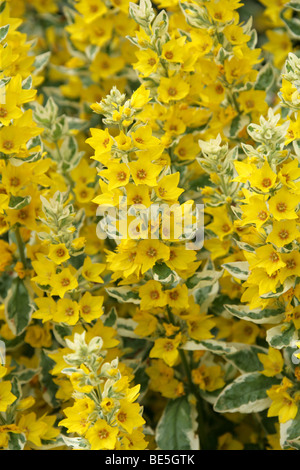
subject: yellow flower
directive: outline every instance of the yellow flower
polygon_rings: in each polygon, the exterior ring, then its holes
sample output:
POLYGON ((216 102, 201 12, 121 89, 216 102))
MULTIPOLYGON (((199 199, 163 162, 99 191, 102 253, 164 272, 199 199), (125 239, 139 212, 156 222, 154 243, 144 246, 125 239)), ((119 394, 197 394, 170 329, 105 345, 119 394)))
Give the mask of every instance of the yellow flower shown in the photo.
POLYGON ((141 240, 138 245, 136 253, 135 262, 136 264, 141 265, 141 270, 142 274, 143 274, 154 266, 157 261, 161 260, 165 260, 169 259, 170 252, 169 248, 157 239, 149 240, 141 240))
POLYGON ((165 176, 158 181, 157 187, 154 188, 156 195, 161 199, 170 203, 177 201, 179 197, 184 191, 184 189, 178 188, 180 177, 179 171, 175 173, 170 175, 165 176))
POLYGON ((141 411, 140 405, 137 403, 131 403, 125 399, 121 399, 120 402, 120 407, 118 411, 115 416, 116 421, 121 428, 125 429, 128 433, 132 433, 134 428, 142 426, 145 422, 140 413, 141 411))
POLYGON ((285 266, 285 262, 283 260, 282 255, 275 250, 271 244, 267 244, 256 249, 256 258, 250 261, 250 268, 256 267, 260 267, 265 269, 268 275, 272 275, 274 273, 279 269, 283 268, 285 266))
POLYGON ((273 228, 271 233, 270 233, 265 241, 273 243, 276 247, 282 247, 286 245, 299 238, 300 234, 299 230, 298 230, 296 222, 293 220, 285 220, 277 221, 275 220, 273 224, 273 228))
POLYGON ((161 77, 160 82, 158 89, 158 99, 164 103, 168 103, 171 101, 176 101, 181 100, 187 96, 189 92, 190 88, 189 84, 185 81, 178 75, 171 78, 161 77))
POLYGON ((151 202, 149 194, 149 187, 146 185, 136 185, 132 183, 126 184, 127 202, 130 205, 135 204, 139 205, 140 204, 146 207, 150 206, 151 202))
POLYGON ((163 43, 161 57, 162 58, 168 62, 181 63, 183 62, 184 47, 186 39, 186 38, 184 35, 177 38, 175 38, 168 41, 164 44, 163 43))
POLYGON ((269 192, 270 189, 273 188, 277 178, 277 176, 272 170, 268 162, 267 163, 266 159, 263 165, 260 169, 255 170, 251 172, 251 187, 255 187, 264 192, 269 192))
POLYGON ((149 354, 149 358, 160 358, 164 360, 167 365, 171 367, 175 365, 179 357, 179 353, 178 348, 181 342, 181 334, 179 333, 174 339, 168 338, 159 338, 155 340, 154 345, 149 354))
POLYGON ((36 413, 32 412, 28 414, 22 415, 17 424, 23 433, 24 432, 28 441, 39 447, 42 446, 41 438, 47 431, 48 427, 46 423, 39 419, 37 419, 36 413))
POLYGON ((175 146, 174 151, 175 155, 177 155, 180 160, 194 160, 200 152, 200 149, 198 144, 195 140, 194 136, 190 134, 187 134, 180 138, 180 139, 177 145, 175 146))
POLYGON ((213 215, 214 219, 211 223, 207 225, 207 228, 213 232, 222 240, 226 236, 230 234, 234 231, 233 225, 227 214, 227 210, 226 206, 220 206, 215 208, 206 208, 206 212, 213 215))
POLYGON ((55 313, 53 317, 53 320, 58 323, 66 323, 70 325, 74 325, 78 322, 79 318, 79 307, 78 303, 67 298, 62 298, 58 300, 57 304, 57 308, 55 313))
POLYGON ((86 397, 83 399, 76 400, 72 407, 68 407, 64 409, 65 418, 59 422, 59 426, 63 426, 67 428, 67 433, 77 433, 84 436, 91 423, 89 416, 92 412, 95 406, 93 401, 90 398, 86 397))
POLYGON ((282 253, 281 255, 284 266, 280 268, 279 274, 279 278, 282 284, 288 277, 293 276, 300 276, 300 254, 298 251, 294 251, 290 253, 282 253))
POLYGON ((47 348, 51 346, 52 342, 52 338, 49 326, 43 327, 42 327, 38 325, 32 325, 27 328, 25 336, 24 341, 29 344, 34 348, 40 348, 44 347, 47 348))
POLYGON ((117 437, 119 431, 117 426, 113 427, 109 425, 106 421, 102 419, 98 419, 95 424, 90 427, 86 433, 85 437, 91 445, 91 450, 112 450, 115 448, 117 437))
POLYGON ((167 301, 166 295, 162 288, 161 284, 157 281, 153 280, 149 280, 143 285, 139 289, 139 295, 141 299, 140 308, 143 310, 149 310, 158 307, 162 307, 166 305, 167 301))
POLYGON ((82 275, 87 281, 97 283, 102 283, 104 282, 100 275, 105 269, 105 264, 101 263, 93 263, 90 257, 86 257, 83 264, 81 273, 82 275))
POLYGON ((122 437, 122 445, 121 450, 144 450, 147 448, 148 444, 146 440, 142 431, 138 429, 134 429, 132 433, 128 434, 128 433, 123 436, 122 437))
POLYGON ((113 411, 116 406, 116 403, 114 399, 112 398, 107 397, 103 398, 100 404, 101 406, 102 411, 106 414, 107 414, 113 411))
POLYGON ((100 159, 100 162, 103 155, 105 156, 105 155, 109 154, 114 141, 113 140, 113 139, 110 135, 108 129, 103 130, 96 128, 91 128, 90 131, 93 137, 89 137, 86 141, 86 143, 90 145, 94 150, 95 148, 95 159, 100 159))
POLYGON ((297 215, 295 211, 299 203, 299 197, 291 192, 286 187, 282 187, 274 196, 270 198, 268 202, 269 206, 270 213, 273 215, 276 220, 291 219, 296 219, 297 215))
POLYGON ((99 175, 102 176, 108 180, 108 189, 109 191, 122 186, 126 186, 129 181, 130 175, 130 171, 128 165, 124 163, 109 163, 107 169, 100 171, 99 175))
POLYGON ((270 347, 269 346, 268 354, 258 353, 258 357, 260 361, 263 365, 264 367, 263 371, 261 371, 262 374, 269 377, 273 377, 281 372, 284 365, 284 360, 280 351, 274 348, 270 347))
POLYGON ((169 259, 165 261, 166 265, 171 269, 177 271, 183 271, 188 269, 191 264, 195 261, 196 257, 196 252, 192 250, 187 250, 184 246, 178 245, 180 246, 170 246, 170 255, 169 259))
POLYGON ((230 24, 231 25, 227 25, 224 29, 223 32, 226 38, 231 44, 235 45, 239 45, 245 43, 246 43, 250 40, 250 36, 246 34, 244 34, 243 29, 241 26, 230 24))
POLYGON ((93 296, 88 292, 86 292, 82 297, 79 302, 80 315, 86 322, 90 322, 95 319, 100 317, 103 313, 102 305, 103 303, 104 297, 100 296, 93 296))
POLYGON ((84 21, 89 24, 90 23, 95 20, 104 15, 107 10, 105 3, 100 0, 81 0, 76 3, 76 8, 82 15, 84 17, 84 21))
POLYGON ((189 336, 193 339, 200 341, 214 337, 210 330, 215 326, 215 322, 212 318, 212 315, 200 314, 190 314, 183 317, 187 323, 189 336))
POLYGON ((58 265, 64 263, 67 259, 71 258, 70 257, 69 253, 64 243, 59 243, 61 244, 53 245, 51 243, 48 255, 48 257, 58 265))
POLYGON ((192 370, 192 377, 195 384, 199 385, 200 389, 205 390, 211 392, 218 389, 224 387, 225 383, 222 377, 224 374, 220 366, 216 365, 217 366, 207 366, 203 364, 198 368, 192 370))
POLYGON ((232 341, 247 344, 254 344, 258 335, 259 335, 260 330, 258 326, 248 321, 243 320, 239 320, 233 325, 232 329, 232 333, 233 337, 232 341))
POLYGON ((143 337, 150 336, 155 332, 157 327, 158 321, 156 317, 146 311, 137 311, 133 318, 134 321, 137 322, 137 326, 134 331, 136 334, 143 337))
POLYGON ((138 60, 138 61, 133 64, 134 69, 139 71, 143 77, 147 77, 152 74, 156 72, 159 64, 159 58, 157 54, 153 50, 149 49, 144 50, 142 49, 143 50, 138 50, 135 54, 138 60))
POLYGON ((294 419, 298 411, 298 407, 295 401, 285 390, 280 390, 276 385, 271 387, 271 389, 267 390, 267 395, 272 399, 272 403, 268 410, 268 417, 278 416, 280 423, 284 423, 290 420, 294 419))
POLYGON ((132 108, 139 109, 144 107, 150 100, 150 90, 149 90, 144 86, 146 85, 140 85, 134 92, 131 97, 130 102, 132 108))
POLYGON ((222 2, 208 2, 206 6, 207 9, 209 14, 212 18, 212 20, 218 23, 226 23, 233 19, 233 9, 236 8, 232 3, 228 1, 224 1, 222 2))
POLYGON ((182 309, 185 309, 189 304, 188 294, 188 289, 186 285, 182 284, 183 285, 178 285, 175 287, 171 289, 165 291, 165 292, 167 299, 167 304, 171 307, 182 309))
POLYGON ((135 146, 136 147, 141 150, 146 150, 152 147, 154 147, 160 144, 160 143, 159 139, 153 136, 151 127, 148 125, 144 126, 142 126, 138 128, 135 132, 131 132, 131 134, 132 140, 135 146))
POLYGON ((266 101, 266 92, 263 90, 251 90, 247 91, 240 92, 238 99, 237 99, 241 109, 245 114, 252 113, 256 113, 260 115, 264 115, 268 109, 268 105, 266 101))
POLYGON ((57 295, 62 298, 64 297, 65 293, 75 289, 78 285, 77 279, 72 273, 70 268, 65 268, 59 273, 53 275, 49 281, 49 283, 52 288, 51 295, 57 295))
POLYGON ((56 309, 56 303, 52 297, 41 297, 39 298, 35 298, 34 301, 38 308, 38 309, 33 312, 32 317, 33 318, 39 319, 43 321, 43 323, 53 319, 56 309))
POLYGON ((161 167, 158 165, 152 163, 143 158, 141 158, 136 161, 129 163, 129 166, 133 180, 136 185, 144 184, 148 186, 152 187, 157 185, 157 178, 161 171, 161 167))
POLYGON ((243 226, 250 224, 255 224, 256 228, 259 230, 262 226, 270 217, 270 213, 266 203, 266 196, 262 195, 252 195, 247 200, 243 201, 243 205, 241 206, 242 212, 242 221, 240 221, 240 225, 243 226))
POLYGON ((0 381, 0 412, 6 412, 7 408, 18 398, 12 393, 11 392, 12 385, 10 382, 6 381, 2 381, 1 383, 0 381))
POLYGON ((15 95, 9 92, 9 88, 2 87, 0 90, 0 123, 5 126, 7 126, 10 124, 11 120, 16 119, 22 116, 22 111, 17 105, 17 100, 15 95))

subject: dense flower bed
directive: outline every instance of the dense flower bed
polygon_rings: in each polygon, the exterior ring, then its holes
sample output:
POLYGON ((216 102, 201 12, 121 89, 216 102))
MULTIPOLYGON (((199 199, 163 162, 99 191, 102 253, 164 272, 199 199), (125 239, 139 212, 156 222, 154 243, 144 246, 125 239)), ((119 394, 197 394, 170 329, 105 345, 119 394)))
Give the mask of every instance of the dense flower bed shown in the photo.
POLYGON ((0 2, 0 299, 0 449, 166 450, 300 449, 300 340, 300 118, 300 1, 240 0, 139 0, 9 0, 0 2))

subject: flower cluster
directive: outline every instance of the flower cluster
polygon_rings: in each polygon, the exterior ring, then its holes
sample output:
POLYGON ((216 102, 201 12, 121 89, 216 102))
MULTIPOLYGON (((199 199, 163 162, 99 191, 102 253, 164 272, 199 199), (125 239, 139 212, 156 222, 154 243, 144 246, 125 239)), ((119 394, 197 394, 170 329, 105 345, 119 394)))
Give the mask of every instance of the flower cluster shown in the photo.
POLYGON ((299 449, 300 331, 300 114, 299 1, 182 0, 60 0, 0 0, 0 8, 0 406, 0 450, 45 449, 108 450, 299 449))

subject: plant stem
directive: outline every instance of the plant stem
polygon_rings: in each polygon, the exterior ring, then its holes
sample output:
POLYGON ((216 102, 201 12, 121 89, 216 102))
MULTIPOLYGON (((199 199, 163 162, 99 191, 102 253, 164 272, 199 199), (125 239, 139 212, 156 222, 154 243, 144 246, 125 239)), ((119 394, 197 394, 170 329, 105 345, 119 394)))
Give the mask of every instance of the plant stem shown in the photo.
POLYGON ((25 270, 26 268, 26 262, 25 249, 23 240, 21 236, 19 227, 16 227, 15 230, 16 240, 17 242, 20 259, 24 267, 25 270))
MULTIPOLYGON (((195 396, 196 400, 197 417, 198 427, 198 431, 199 445, 201 450, 209 450, 209 446, 207 440, 207 438, 204 425, 205 421, 202 396, 201 397, 197 386, 193 383, 191 372, 191 368, 189 362, 187 358, 184 350, 179 349, 179 353, 184 370, 187 378, 188 384, 189 392, 195 396)), ((173 314, 168 308, 168 317, 172 324, 177 325, 173 314)))

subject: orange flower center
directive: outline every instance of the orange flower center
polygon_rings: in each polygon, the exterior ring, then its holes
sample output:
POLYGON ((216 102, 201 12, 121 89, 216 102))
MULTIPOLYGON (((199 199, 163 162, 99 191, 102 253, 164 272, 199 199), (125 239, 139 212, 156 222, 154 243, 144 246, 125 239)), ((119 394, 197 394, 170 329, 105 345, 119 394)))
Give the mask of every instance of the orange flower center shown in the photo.
POLYGON ((288 238, 289 234, 289 233, 286 229, 282 229, 279 233, 278 235, 280 239, 284 240, 288 238))
POLYGON ((60 248, 56 250, 56 255, 59 257, 63 257, 65 254, 65 250, 62 248, 60 248))
POLYGON ((176 88, 172 87, 171 86, 168 90, 168 94, 171 96, 176 96, 177 92, 176 88))
POLYGON ((155 257, 157 254, 157 250, 155 248, 151 247, 150 247, 147 252, 146 251, 147 256, 151 257, 155 257))
POLYGON ((279 213, 280 212, 285 212, 287 208, 287 207, 286 203, 282 202, 278 203, 276 207, 279 213))
POLYGON ((296 267, 296 263, 294 259, 289 259, 291 260, 287 260, 286 263, 286 268, 289 269, 294 269, 296 267))
POLYGON ((149 58, 148 63, 150 66, 154 66, 156 63, 156 59, 152 57, 153 58, 149 58))
POLYGON ((147 172, 145 170, 141 169, 142 170, 138 170, 136 175, 138 179, 145 179, 147 175, 147 172))
POLYGON ((270 186, 271 186, 272 182, 271 182, 270 178, 264 178, 262 181, 262 186, 266 188, 270 186))
POLYGON ((124 423, 125 422, 127 418, 127 414, 124 412, 120 412, 118 415, 118 420, 122 423, 124 423))
POLYGON ((14 145, 13 141, 7 140, 8 141, 4 141, 3 144, 3 148, 8 149, 6 150, 11 150, 14 146, 14 145))
POLYGON ((6 117, 8 113, 6 109, 7 108, 0 107, 0 118, 4 118, 6 117))
POLYGON ((169 60, 173 59, 174 55, 172 51, 168 51, 165 53, 165 57, 169 60))
POLYGON ((106 429, 102 429, 98 431, 98 435, 99 439, 107 439, 109 435, 109 433, 106 429))
POLYGON ((126 180, 126 173, 124 171, 120 171, 117 175, 117 179, 120 181, 122 181, 126 180))
POLYGON ((169 293, 169 297, 173 300, 177 300, 179 296, 179 293, 176 291, 171 292, 169 293))
POLYGON ((270 260, 273 262, 277 262, 279 261, 279 257, 277 253, 273 252, 270 254, 270 260))

